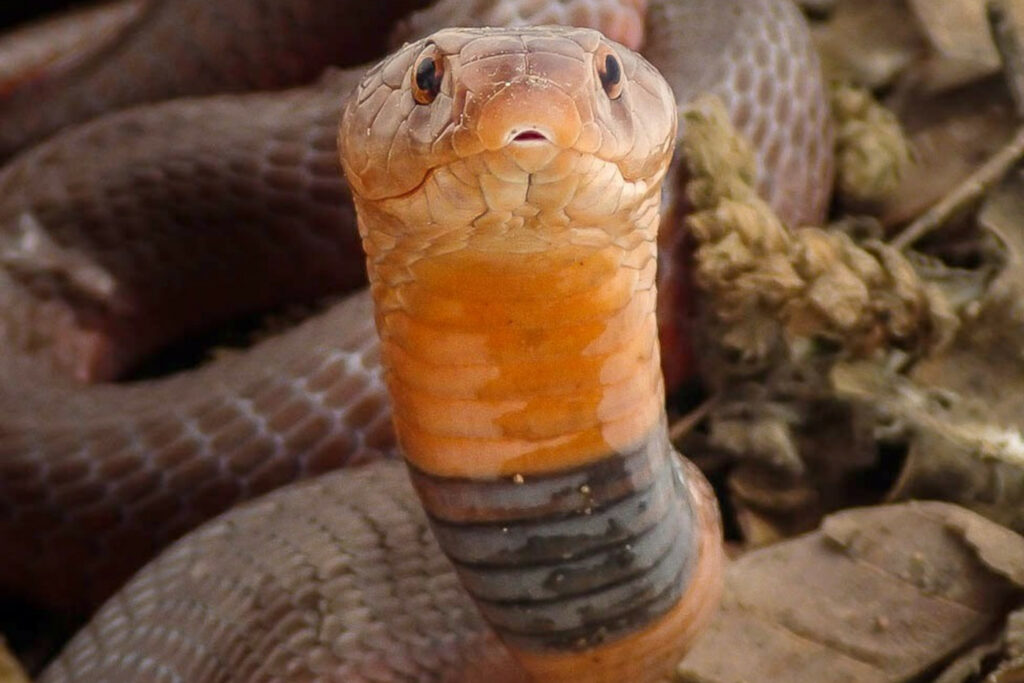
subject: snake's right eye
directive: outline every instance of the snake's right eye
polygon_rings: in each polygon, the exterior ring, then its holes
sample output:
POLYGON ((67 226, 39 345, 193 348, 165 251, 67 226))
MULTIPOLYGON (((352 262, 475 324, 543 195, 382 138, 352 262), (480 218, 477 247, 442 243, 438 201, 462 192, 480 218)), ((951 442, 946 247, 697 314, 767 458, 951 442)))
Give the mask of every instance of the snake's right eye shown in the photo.
POLYGON ((600 84, 610 99, 615 100, 621 96, 623 89, 623 76, 621 63, 615 53, 605 45, 595 57, 596 70, 600 84))
POLYGON ((435 50, 429 49, 419 58, 413 73, 412 89, 414 100, 420 104, 430 104, 436 97, 440 91, 444 73, 444 65, 441 56, 435 50))

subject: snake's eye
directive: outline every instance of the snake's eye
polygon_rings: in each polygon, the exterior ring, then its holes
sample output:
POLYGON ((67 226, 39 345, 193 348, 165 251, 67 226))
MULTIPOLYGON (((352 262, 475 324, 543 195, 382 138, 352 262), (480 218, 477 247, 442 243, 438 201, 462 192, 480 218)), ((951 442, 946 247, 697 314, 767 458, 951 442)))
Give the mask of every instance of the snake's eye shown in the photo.
POLYGON ((434 48, 429 48, 420 56, 413 72, 412 92, 415 101, 420 104, 430 104, 436 97, 440 91, 444 73, 444 64, 441 57, 434 48))
POLYGON ((606 48, 595 56, 595 63, 598 77, 603 88, 609 98, 613 100, 618 98, 622 94, 623 84, 622 66, 617 56, 610 49, 606 48))

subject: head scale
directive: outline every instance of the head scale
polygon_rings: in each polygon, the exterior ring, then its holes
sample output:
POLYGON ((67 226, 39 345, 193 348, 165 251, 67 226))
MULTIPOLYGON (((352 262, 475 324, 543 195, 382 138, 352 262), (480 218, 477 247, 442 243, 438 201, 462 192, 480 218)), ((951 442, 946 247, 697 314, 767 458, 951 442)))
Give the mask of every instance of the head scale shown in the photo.
MULTIPOLYGON (((657 183, 669 160, 675 137, 675 101, 665 80, 642 57, 588 29, 545 27, 534 29, 448 29, 408 45, 370 71, 345 108, 340 137, 343 165, 356 195, 373 201, 405 195, 419 188, 433 171, 476 156, 502 151, 526 171, 543 172, 563 152, 589 157, 613 168, 627 182, 657 183)), ((583 172, 577 163, 571 173, 583 172)))

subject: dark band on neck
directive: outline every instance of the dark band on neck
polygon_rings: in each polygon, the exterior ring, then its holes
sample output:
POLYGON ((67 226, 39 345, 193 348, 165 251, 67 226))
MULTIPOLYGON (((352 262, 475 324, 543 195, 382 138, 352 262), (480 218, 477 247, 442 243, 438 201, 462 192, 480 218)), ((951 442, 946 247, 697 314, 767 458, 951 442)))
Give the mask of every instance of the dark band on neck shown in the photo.
POLYGON ((483 480, 439 477, 410 467, 413 483, 423 500, 437 538, 484 615, 505 640, 531 650, 584 650, 643 627, 669 610, 682 594, 697 558, 697 515, 675 453, 668 444, 663 423, 658 423, 642 445, 626 453, 614 453, 579 468, 552 473, 483 480))

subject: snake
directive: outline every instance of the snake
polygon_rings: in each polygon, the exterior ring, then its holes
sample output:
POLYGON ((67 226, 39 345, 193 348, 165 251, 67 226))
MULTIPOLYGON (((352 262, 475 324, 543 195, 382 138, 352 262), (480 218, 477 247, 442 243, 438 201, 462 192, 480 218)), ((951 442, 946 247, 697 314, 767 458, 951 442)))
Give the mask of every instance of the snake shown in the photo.
POLYGON ((0 545, 2 590, 71 612, 101 607, 43 674, 43 680, 525 680, 654 680, 666 674, 713 607, 721 567, 714 499, 697 470, 674 455, 667 441, 654 317, 654 264, 660 204, 681 201, 679 161, 670 164, 677 106, 706 91, 718 93, 759 154, 759 189, 786 221, 819 221, 826 207, 832 162, 825 91, 802 17, 789 0, 654 2, 595 9, 591 3, 442 2, 404 18, 394 35, 407 44, 375 67, 332 68, 386 47, 381 27, 409 9, 386 3, 358 21, 348 3, 242 1, 217 5, 167 0, 115 4, 89 17, 102 28, 82 56, 47 56, 38 77, 3 81, 0 121, 11 158, 0 174, 0 321, 7 351, 0 360, 0 545), (173 377, 110 383, 171 337, 250 310, 361 286, 364 262, 372 285, 289 331, 173 377), (449 25, 533 25, 554 22, 596 26, 645 55, 584 29, 440 30, 449 25), (268 70, 249 66, 261 41, 275 46, 268 70), (308 65, 294 57, 308 30, 314 55, 308 65), (122 110, 90 120, 106 95, 122 110), (218 49, 232 59, 204 80, 218 49), (170 58, 139 57, 157 46, 170 46, 170 58), (70 119, 32 116, 46 104, 70 119))

